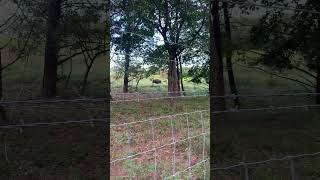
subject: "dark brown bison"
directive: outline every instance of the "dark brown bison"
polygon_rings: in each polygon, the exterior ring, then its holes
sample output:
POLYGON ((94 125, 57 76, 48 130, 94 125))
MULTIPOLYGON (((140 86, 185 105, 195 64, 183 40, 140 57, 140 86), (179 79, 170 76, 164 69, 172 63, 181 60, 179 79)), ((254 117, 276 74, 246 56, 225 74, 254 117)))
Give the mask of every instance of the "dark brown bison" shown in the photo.
POLYGON ((154 79, 153 78, 152 83, 157 84, 161 84, 161 80, 157 79, 154 79))

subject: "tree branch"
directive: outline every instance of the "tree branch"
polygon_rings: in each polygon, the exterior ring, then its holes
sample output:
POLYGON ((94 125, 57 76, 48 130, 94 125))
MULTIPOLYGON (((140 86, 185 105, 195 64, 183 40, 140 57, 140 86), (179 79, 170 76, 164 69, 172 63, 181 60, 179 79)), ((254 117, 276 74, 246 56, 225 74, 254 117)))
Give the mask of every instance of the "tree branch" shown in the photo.
POLYGON ((259 67, 255 67, 247 66, 239 64, 239 66, 246 68, 249 68, 258 70, 270 75, 271 75, 281 78, 292 81, 296 82, 300 84, 308 87, 315 88, 315 86, 311 84, 309 84, 300 80, 285 76, 280 75, 276 73, 266 71, 265 69, 259 67))
POLYGON ((23 47, 19 54, 16 58, 16 59, 2 67, 0 70, 1 71, 2 71, 14 64, 22 58, 22 56, 24 53, 31 37, 31 35, 33 31, 34 26, 32 26, 32 27, 29 34, 28 34, 26 42, 25 42, 23 47))

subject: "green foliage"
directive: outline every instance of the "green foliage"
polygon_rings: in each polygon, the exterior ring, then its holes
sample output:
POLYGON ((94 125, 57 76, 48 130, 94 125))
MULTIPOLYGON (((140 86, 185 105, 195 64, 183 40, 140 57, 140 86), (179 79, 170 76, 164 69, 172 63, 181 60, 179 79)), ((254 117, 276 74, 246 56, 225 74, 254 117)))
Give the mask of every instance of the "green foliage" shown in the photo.
MULTIPOLYGON (((281 69, 290 69, 297 66, 301 66, 301 64, 305 64, 305 67, 312 71, 315 71, 315 65, 320 54, 317 50, 320 46, 318 34, 320 33, 318 23, 316 23, 319 18, 319 15, 304 11, 305 12, 297 11, 289 16, 284 12, 280 10, 275 10, 266 13, 259 21, 259 22, 252 30, 252 39, 254 43, 262 48, 264 52, 265 52, 260 60, 263 64, 281 69), (297 61, 297 56, 299 56, 305 61, 302 63, 299 58, 297 61)), ((317 11, 320 9, 318 4, 313 1, 307 1, 306 5, 300 5, 299 8, 317 11)), ((279 3, 285 6, 285 3, 279 3)))
POLYGON ((191 76, 191 82, 197 83, 201 83, 205 82, 205 83, 209 84, 209 70, 208 63, 206 63, 201 66, 194 66, 188 71, 188 75, 191 76))
POLYGON ((137 49, 142 47, 143 43, 148 36, 152 37, 153 33, 153 29, 151 29, 148 25, 144 24, 142 20, 142 16, 141 12, 143 12, 144 5, 144 1, 134 0, 118 0, 114 3, 118 6, 114 9, 117 13, 112 19, 112 25, 111 29, 112 33, 112 41, 111 39, 112 44, 115 48, 115 50, 120 51, 124 51, 127 55, 133 52, 137 49))

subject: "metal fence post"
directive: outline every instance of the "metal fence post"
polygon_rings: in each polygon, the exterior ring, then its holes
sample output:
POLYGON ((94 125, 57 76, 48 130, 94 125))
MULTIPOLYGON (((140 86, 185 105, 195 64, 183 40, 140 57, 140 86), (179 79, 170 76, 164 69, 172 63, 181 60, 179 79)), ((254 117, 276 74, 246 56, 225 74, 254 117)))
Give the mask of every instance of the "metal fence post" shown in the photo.
POLYGON ((248 167, 245 161, 245 156, 243 153, 243 159, 242 163, 241 163, 244 168, 245 178, 245 180, 250 180, 249 176, 249 172, 248 167))
POLYGON ((290 162, 290 166, 291 180, 297 180, 296 177, 295 169, 294 164, 294 159, 293 158, 289 156, 288 158, 290 162))
POLYGON ((22 119, 20 119, 20 122, 22 126, 19 128, 20 134, 24 133, 23 132, 23 128, 22 128, 24 125, 24 120, 22 119))

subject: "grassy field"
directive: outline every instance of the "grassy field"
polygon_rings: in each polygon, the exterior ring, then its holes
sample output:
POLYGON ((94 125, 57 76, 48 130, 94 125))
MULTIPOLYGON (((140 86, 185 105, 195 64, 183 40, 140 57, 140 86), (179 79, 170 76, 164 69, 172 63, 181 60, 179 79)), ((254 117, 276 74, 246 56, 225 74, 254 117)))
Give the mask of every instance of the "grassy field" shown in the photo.
MULTIPOLYGON (((167 90, 167 77, 158 75, 153 75, 148 78, 143 79, 139 82, 138 91, 139 92, 166 92, 167 90), (161 84, 152 84, 152 79, 159 79, 161 80, 161 84)), ((195 91, 196 92, 203 91, 207 91, 209 85, 205 84, 196 84, 191 82, 188 78, 184 78, 184 83, 185 91, 191 92, 195 91)), ((121 92, 122 90, 123 84, 123 80, 122 78, 118 79, 115 79, 113 75, 111 73, 112 81, 112 90, 115 92, 121 92)), ((131 81, 129 84, 130 88, 129 90, 133 92, 135 92, 136 81, 131 81)))
MULTIPOLYGON (((179 116, 170 118, 166 117, 153 122, 154 132, 152 132, 152 126, 151 121, 134 124, 129 126, 117 127, 111 129, 112 137, 111 136, 112 148, 112 159, 122 158, 128 156, 129 145, 128 138, 131 137, 130 148, 134 154, 151 149, 153 146, 157 147, 171 143, 172 133, 172 122, 176 132, 177 141, 187 138, 187 131, 188 127, 186 123, 186 116, 179 116), (129 135, 128 128, 130 129, 130 137, 129 135), (154 134, 155 141, 152 140, 154 134)), ((150 118, 187 112, 192 112, 200 110, 207 109, 208 105, 208 98, 200 98, 198 99, 190 99, 178 100, 173 104, 168 100, 156 101, 152 101, 129 103, 117 103, 112 106, 112 124, 118 124, 129 122, 133 122, 150 118)), ((113 179, 125 179, 130 176, 145 179, 153 177, 154 169, 154 152, 135 157, 134 160, 127 160, 114 163, 111 170, 113 179)), ((173 152, 173 147, 171 145, 157 151, 157 176, 163 178, 171 175, 173 166, 172 164, 173 152)), ((177 172, 187 167, 188 158, 187 153, 188 142, 184 141, 177 144, 176 151, 177 172)), ((193 136, 201 134, 201 127, 200 114, 196 113, 189 116, 189 129, 193 136)), ((192 158, 196 161, 201 160, 202 156, 202 150, 203 137, 199 137, 194 139, 192 146, 192 158)), ((208 131, 208 111, 203 114, 203 119, 205 123, 206 131, 208 131)), ((207 149, 209 137, 206 137, 206 154, 209 153, 207 149)), ((194 170, 202 172, 201 169, 194 170)))

